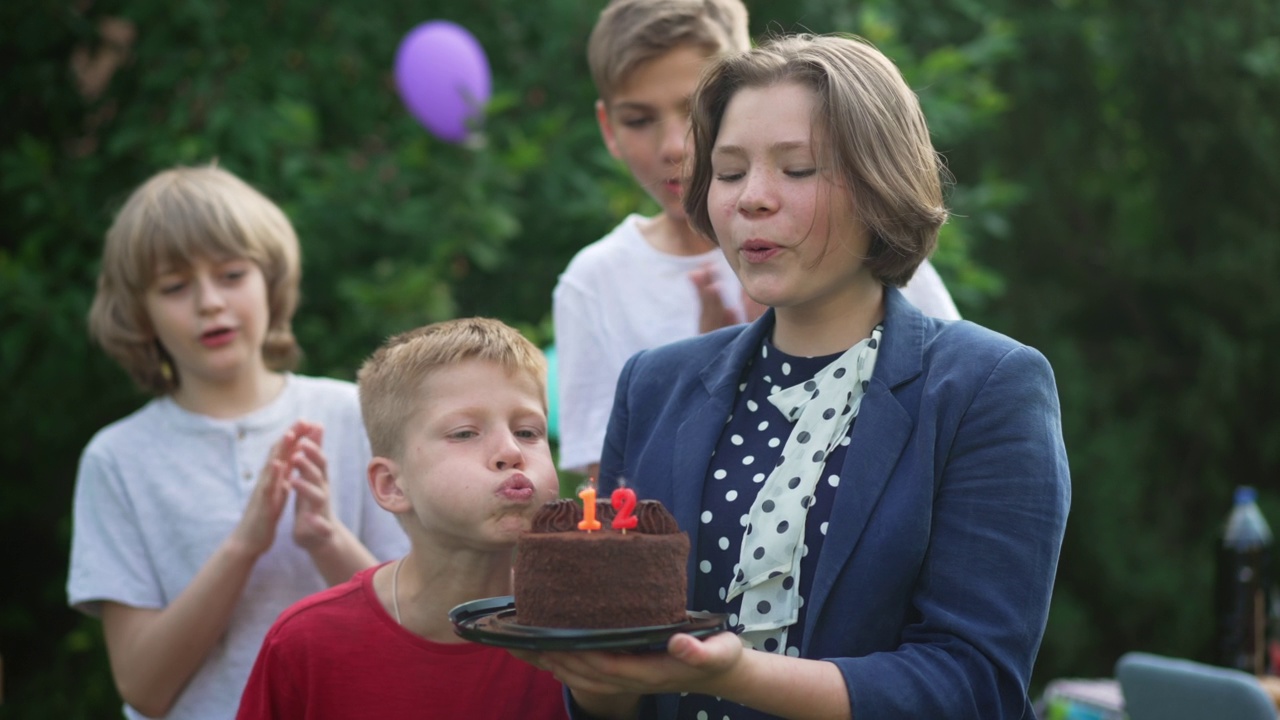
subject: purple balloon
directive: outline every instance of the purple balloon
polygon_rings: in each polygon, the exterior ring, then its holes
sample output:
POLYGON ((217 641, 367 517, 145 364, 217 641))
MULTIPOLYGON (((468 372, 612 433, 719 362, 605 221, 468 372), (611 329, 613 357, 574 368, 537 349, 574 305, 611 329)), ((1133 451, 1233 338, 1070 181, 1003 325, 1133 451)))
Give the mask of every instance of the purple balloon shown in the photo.
POLYGON ((401 97, 411 114, 429 130, 441 139, 453 143, 463 143, 479 120, 491 93, 490 69, 484 52, 478 41, 465 29, 453 22, 437 20, 423 23, 409 32, 399 46, 395 60, 395 80, 401 97))

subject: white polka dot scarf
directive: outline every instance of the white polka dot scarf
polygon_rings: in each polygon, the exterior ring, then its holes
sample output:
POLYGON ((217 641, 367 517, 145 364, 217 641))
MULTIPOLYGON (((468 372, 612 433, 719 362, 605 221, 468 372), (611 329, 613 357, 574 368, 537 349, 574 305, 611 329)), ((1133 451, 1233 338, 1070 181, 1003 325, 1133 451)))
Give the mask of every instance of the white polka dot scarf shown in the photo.
POLYGON ((739 565, 728 591, 728 599, 743 595, 740 612, 741 636, 746 646, 784 653, 788 627, 796 622, 800 605, 799 580, 806 516, 827 457, 848 433, 875 366, 883 326, 877 326, 870 337, 855 345, 805 383, 776 391, 768 399, 794 424, 778 462, 754 500, 742 541, 739 565))

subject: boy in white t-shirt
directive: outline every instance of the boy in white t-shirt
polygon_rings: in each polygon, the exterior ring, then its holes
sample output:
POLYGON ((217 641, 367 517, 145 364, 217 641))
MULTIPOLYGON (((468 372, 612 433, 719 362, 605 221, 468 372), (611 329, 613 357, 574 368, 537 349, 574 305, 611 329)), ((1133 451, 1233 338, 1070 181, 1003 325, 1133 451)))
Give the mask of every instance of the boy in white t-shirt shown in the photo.
POLYGON ((72 607, 101 619, 112 675, 128 716, 220 720, 232 717, 261 642, 274 619, 294 602, 408 549, 408 537, 377 504, 361 478, 371 458, 354 383, 290 373, 299 352, 291 328, 301 276, 298 237, 283 212, 260 192, 220 167, 177 167, 154 175, 131 195, 108 231, 89 324, 92 337, 154 398, 141 409, 97 432, 82 454, 76 483, 67 594, 72 607))

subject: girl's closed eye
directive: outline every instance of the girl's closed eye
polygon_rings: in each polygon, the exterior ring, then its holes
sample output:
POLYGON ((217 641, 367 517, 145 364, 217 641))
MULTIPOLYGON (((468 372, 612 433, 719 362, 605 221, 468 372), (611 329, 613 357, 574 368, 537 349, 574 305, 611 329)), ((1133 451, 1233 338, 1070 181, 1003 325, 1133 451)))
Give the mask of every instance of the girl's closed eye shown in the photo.
POLYGON ((787 176, 794 178, 807 178, 815 175, 817 171, 816 168, 805 168, 803 169, 788 170, 784 171, 787 176))

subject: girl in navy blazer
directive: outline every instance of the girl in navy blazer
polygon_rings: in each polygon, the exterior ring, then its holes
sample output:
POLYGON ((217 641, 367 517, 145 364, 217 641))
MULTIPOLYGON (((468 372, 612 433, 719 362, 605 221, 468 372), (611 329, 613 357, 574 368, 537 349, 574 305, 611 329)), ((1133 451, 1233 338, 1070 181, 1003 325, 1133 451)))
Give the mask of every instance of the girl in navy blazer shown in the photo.
POLYGON ((750 297, 772 308, 758 321, 636 354, 621 373, 602 458, 600 485, 606 493, 620 482, 669 506, 692 541, 688 572, 691 609, 725 613, 737 631, 700 639, 677 633, 664 654, 561 652, 530 655, 569 686, 578 713, 602 717, 721 718, 1032 718, 1027 686, 1044 629, 1071 494, 1053 371, 1039 352, 975 324, 927 319, 897 292, 933 248, 944 220, 940 167, 917 100, 891 61, 866 43, 847 36, 790 36, 714 62, 692 100, 694 156, 685 202, 693 226, 718 242, 750 297))

